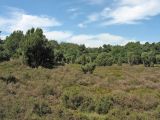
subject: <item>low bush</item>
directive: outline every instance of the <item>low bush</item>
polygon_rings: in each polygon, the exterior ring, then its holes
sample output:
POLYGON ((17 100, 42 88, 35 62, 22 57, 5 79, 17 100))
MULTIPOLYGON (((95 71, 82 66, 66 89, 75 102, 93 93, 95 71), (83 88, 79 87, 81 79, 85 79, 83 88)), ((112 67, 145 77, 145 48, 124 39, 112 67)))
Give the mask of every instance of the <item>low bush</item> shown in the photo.
POLYGON ((42 88, 41 93, 43 96, 50 95, 54 95, 54 91, 52 86, 48 85, 44 85, 42 88))
POLYGON ((7 83, 7 84, 12 83, 14 83, 15 84, 18 80, 16 77, 10 74, 3 77, 0 77, 0 79, 1 79, 7 83))
POLYGON ((65 106, 65 107, 70 108, 75 110, 79 108, 83 103, 84 101, 84 97, 79 95, 74 96, 70 96, 64 95, 63 98, 63 102, 65 106))
POLYGON ((118 66, 122 66, 123 63, 122 58, 118 58, 117 64, 118 66))
POLYGON ((9 56, 8 52, 4 51, 0 51, 0 62, 7 61, 10 59, 10 54, 9 56))
POLYGON ((62 99, 63 103, 65 107, 70 109, 77 110, 79 109, 81 111, 90 112, 95 110, 95 105, 93 99, 86 96, 80 95, 76 94, 78 95, 64 95, 62 99))
POLYGON ((92 98, 86 97, 85 96, 85 100, 84 100, 82 105, 80 106, 80 110, 86 112, 94 112, 95 110, 95 106, 96 108, 95 103, 92 98))
POLYGON ((75 114, 71 112, 67 111, 63 114, 64 115, 60 117, 60 120, 91 120, 85 115, 79 114, 75 114))
POLYGON ((40 116, 43 116, 47 114, 51 114, 52 112, 51 108, 47 105, 49 104, 43 103, 37 103, 34 105, 33 112, 34 113, 40 116))
POLYGON ((93 98, 87 97, 82 95, 78 95, 79 94, 75 95, 64 95, 63 98, 63 103, 65 107, 73 110, 79 110, 83 112, 95 112, 99 114, 104 114, 108 113, 111 108, 113 105, 113 100, 112 98, 107 96, 108 97, 103 97, 99 100, 98 101, 94 101, 93 98))
POLYGON ((81 66, 81 68, 84 74, 88 73, 92 74, 96 67, 97 66, 93 63, 88 63, 88 64, 81 66))
POLYGON ((3 106, 0 106, 0 120, 4 120, 6 118, 5 109, 3 106))
POLYGON ((101 98, 98 102, 96 106, 96 112, 99 114, 104 114, 108 113, 111 108, 113 104, 113 99, 109 97, 105 97, 101 98))
POLYGON ((103 52, 99 54, 96 59, 95 62, 97 66, 112 66, 113 62, 113 58, 111 54, 104 52, 103 52))
POLYGON ((80 64, 84 65, 90 62, 91 61, 90 58, 85 55, 81 55, 83 56, 78 57, 75 62, 78 64, 80 64))
POLYGON ((158 120, 160 117, 160 104, 156 109, 156 114, 155 115, 158 120))

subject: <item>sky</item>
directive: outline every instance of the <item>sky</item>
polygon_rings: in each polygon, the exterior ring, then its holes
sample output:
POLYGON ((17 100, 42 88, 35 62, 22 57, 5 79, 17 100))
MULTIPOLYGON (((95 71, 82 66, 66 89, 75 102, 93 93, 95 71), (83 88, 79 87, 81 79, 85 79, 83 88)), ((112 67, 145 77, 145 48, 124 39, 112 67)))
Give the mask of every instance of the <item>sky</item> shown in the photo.
POLYGON ((79 44, 84 44, 88 47, 98 47, 104 44, 120 45, 124 45, 129 42, 133 42, 140 41, 141 43, 150 42, 160 42, 160 0, 0 0, 0 31, 2 31, 0 37, 4 38, 15 30, 21 30, 25 32, 29 29, 33 27, 37 28, 38 26, 44 30, 44 33, 49 40, 56 40, 60 43, 61 42, 67 42, 79 44))

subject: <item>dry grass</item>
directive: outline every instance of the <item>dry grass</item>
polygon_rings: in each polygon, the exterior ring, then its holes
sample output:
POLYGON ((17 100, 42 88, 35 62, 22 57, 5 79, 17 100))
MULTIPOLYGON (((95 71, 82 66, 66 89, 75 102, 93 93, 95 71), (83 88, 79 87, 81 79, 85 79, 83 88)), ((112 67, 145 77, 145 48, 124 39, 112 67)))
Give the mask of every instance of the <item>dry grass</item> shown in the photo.
MULTIPOLYGON (((0 77, 10 74, 14 76, 18 79, 18 82, 14 84, 15 83, 6 84, 4 81, 0 80, 0 119, 11 120, 53 120, 88 120, 86 119, 95 120, 150 120, 160 120, 160 68, 159 66, 152 68, 145 68, 141 65, 133 66, 132 67, 127 65, 119 66, 114 65, 110 67, 97 67, 93 74, 83 74, 80 69, 80 65, 70 65, 60 66, 56 68, 52 69, 47 69, 39 67, 38 69, 32 69, 19 63, 15 61, 5 62, 0 64, 0 77), (91 98, 96 102, 104 96, 111 96, 113 100, 113 106, 106 115, 100 115, 94 112, 82 111, 78 109, 76 110, 72 110, 65 107, 62 102, 62 98, 64 94, 73 93, 75 92, 75 94, 87 96, 91 98), (47 104, 51 109, 51 113, 45 114, 41 116, 33 112, 35 104, 41 105, 42 104, 47 104)), ((48 107, 43 109, 49 109, 48 107)))

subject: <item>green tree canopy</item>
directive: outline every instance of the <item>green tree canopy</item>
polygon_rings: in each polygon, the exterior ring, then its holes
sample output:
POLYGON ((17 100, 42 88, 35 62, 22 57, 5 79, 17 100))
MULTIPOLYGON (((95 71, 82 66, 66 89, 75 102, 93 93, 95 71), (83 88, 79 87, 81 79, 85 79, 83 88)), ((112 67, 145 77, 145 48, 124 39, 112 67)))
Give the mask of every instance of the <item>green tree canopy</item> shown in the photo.
POLYGON ((98 55, 95 61, 95 63, 99 66, 111 66, 113 63, 113 59, 111 55, 111 54, 104 52, 102 52, 102 53, 98 55))
POLYGON ((23 39, 24 41, 24 35, 22 31, 13 31, 15 32, 11 33, 11 35, 7 37, 6 36, 5 44, 5 48, 9 53, 12 57, 16 52, 19 47, 20 47, 20 43, 21 43, 23 39))
POLYGON ((33 29, 28 30, 25 36, 25 40, 22 47, 23 53, 24 62, 30 66, 33 67, 43 66, 44 67, 51 67, 54 63, 54 52, 51 46, 46 38, 43 34, 43 33, 42 29, 36 28, 38 29, 31 28, 33 29))

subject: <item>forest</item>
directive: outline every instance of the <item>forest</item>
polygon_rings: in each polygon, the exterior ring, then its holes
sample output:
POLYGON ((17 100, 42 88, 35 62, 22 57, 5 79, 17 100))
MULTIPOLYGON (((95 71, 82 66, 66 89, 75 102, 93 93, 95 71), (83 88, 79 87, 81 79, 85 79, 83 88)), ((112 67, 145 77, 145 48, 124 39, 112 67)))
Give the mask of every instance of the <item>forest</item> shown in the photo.
POLYGON ((159 120, 160 118, 160 42, 156 43, 147 43, 142 44, 139 42, 130 42, 125 45, 112 45, 104 44, 103 46, 95 48, 91 48, 81 45, 70 43, 64 43, 66 42, 59 43, 55 40, 48 40, 45 36, 42 29, 38 28, 31 28, 25 34, 21 31, 15 31, 8 36, 7 36, 5 40, 0 40, 0 120, 159 120))
POLYGON ((160 42, 158 43, 151 43, 151 44, 147 42, 144 44, 140 44, 140 42, 131 42, 127 44, 124 46, 117 45, 117 46, 108 45, 104 44, 102 47, 94 48, 86 48, 85 45, 80 45, 69 43, 63 43, 65 42, 59 43, 54 40, 48 40, 43 33, 43 30, 39 28, 35 29, 36 28, 33 28, 29 30, 24 35, 22 31, 15 31, 4 40, 0 40, 0 61, 6 61, 12 59, 21 59, 23 63, 29 65, 29 66, 34 68, 40 66, 48 68, 52 68, 54 65, 73 64, 75 64, 73 63, 84 65, 82 66, 86 68, 94 66, 111 66, 112 64, 116 64, 121 66, 123 63, 131 65, 135 65, 144 64, 145 67, 154 67, 154 64, 159 64, 160 62, 160 42))

